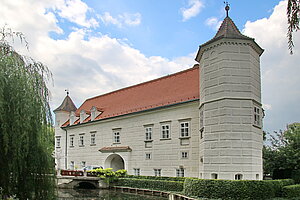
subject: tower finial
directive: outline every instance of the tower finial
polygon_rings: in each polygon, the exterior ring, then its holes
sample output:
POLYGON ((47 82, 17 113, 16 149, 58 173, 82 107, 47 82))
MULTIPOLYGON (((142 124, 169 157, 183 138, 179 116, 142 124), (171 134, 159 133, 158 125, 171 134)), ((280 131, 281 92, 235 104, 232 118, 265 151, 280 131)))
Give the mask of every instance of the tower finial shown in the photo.
POLYGON ((69 94, 69 89, 65 89, 65 90, 67 94, 68 97, 69 94))
POLYGON ((229 1, 224 1, 224 3, 226 6, 225 7, 226 13, 226 17, 228 17, 228 14, 230 9, 229 5, 231 5, 227 2, 229 1))

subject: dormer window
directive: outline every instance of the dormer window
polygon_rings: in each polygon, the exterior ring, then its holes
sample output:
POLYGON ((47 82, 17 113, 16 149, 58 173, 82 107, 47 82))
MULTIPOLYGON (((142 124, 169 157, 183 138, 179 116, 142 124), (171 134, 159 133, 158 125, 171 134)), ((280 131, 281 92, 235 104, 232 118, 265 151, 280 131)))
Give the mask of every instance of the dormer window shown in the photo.
POLYGON ((93 106, 90 111, 91 111, 91 121, 94 121, 97 116, 101 113, 95 106, 93 106))
POLYGON ((70 116, 70 125, 73 125, 76 120, 76 116, 74 111, 71 111, 70 116))
POLYGON ((85 111, 86 110, 81 110, 80 113, 80 123, 81 123, 86 119, 87 115, 85 111))

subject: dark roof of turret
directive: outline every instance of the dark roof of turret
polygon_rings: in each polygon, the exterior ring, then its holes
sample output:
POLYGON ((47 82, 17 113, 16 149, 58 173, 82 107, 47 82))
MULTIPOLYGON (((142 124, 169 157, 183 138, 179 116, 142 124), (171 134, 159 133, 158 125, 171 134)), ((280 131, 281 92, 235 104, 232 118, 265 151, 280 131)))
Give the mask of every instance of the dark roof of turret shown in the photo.
POLYGON ((202 45, 203 46, 211 43, 215 41, 223 38, 236 39, 253 40, 254 42, 254 39, 250 37, 244 35, 240 32, 235 24, 232 19, 228 16, 223 20, 223 21, 218 31, 214 37, 215 38, 213 38, 202 45))
POLYGON ((240 32, 235 24, 230 17, 227 16, 223 21, 217 33, 214 37, 213 39, 224 38, 242 39, 253 39, 251 38, 246 36, 240 33, 240 32))
POLYGON ((67 95, 60 106, 54 110, 54 112, 59 111, 66 111, 70 112, 72 111, 76 111, 77 109, 71 98, 70 99, 69 95, 67 95))

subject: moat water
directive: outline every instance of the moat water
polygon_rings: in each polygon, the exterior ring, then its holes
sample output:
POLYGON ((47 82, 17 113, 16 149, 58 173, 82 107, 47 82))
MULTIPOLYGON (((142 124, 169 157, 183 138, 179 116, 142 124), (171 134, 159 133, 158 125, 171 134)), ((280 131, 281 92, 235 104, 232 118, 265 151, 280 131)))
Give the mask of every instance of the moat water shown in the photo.
POLYGON ((89 189, 59 189, 58 188, 57 193, 58 200, 87 200, 167 200, 167 198, 160 197, 147 195, 139 195, 135 194, 127 193, 116 192, 111 190, 89 189))

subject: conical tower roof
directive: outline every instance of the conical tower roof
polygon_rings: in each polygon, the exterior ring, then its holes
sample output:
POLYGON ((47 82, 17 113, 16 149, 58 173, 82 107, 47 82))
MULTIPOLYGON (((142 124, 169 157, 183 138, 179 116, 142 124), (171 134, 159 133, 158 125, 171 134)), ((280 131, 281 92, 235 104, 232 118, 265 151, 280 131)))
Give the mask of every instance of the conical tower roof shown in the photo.
POLYGON ((76 111, 77 109, 71 98, 70 98, 68 94, 67 95, 60 106, 54 110, 54 112, 59 111, 66 111, 70 112, 72 111, 76 111))
POLYGON ((235 24, 229 16, 226 16, 226 17, 223 21, 218 31, 214 37, 213 40, 215 40, 221 38, 241 39, 251 39, 252 41, 252 38, 246 36, 240 33, 240 32, 235 24))

